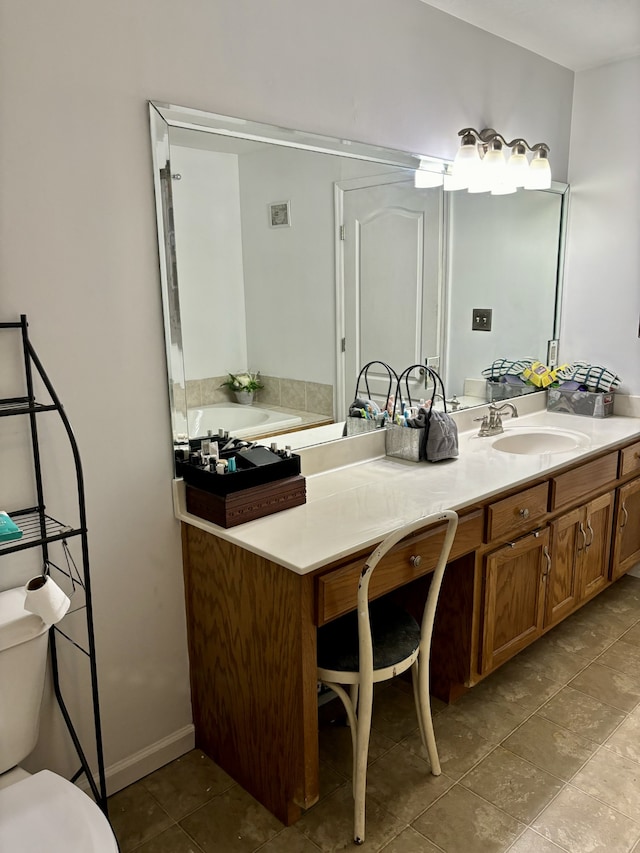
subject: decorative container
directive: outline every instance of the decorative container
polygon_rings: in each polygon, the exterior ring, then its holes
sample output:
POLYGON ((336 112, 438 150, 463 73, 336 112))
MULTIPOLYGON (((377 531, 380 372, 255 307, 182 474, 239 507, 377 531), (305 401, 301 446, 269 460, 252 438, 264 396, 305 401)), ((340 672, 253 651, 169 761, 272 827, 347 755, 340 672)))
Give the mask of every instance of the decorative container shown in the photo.
POLYGON ((244 405, 249 405, 253 404, 254 392, 252 391, 241 390, 243 391, 234 391, 237 403, 244 405))
POLYGON ((200 465, 176 459, 176 475, 183 478, 185 482, 201 490, 223 496, 299 475, 301 470, 301 460, 299 455, 295 454, 288 458, 283 458, 273 464, 262 465, 254 467, 247 467, 241 456, 229 452, 220 454, 223 458, 236 457, 237 469, 235 473, 219 474, 211 472, 200 465))
POLYGON ((612 415, 614 407, 614 392, 593 392, 573 390, 563 390, 562 387, 548 389, 547 406, 547 411, 599 418, 604 418, 612 415))
POLYGON ((418 428, 404 427, 391 422, 387 426, 385 432, 385 451, 387 456, 399 458, 414 462, 424 461, 425 437, 425 427, 418 428))
POLYGON ((519 384, 489 380, 486 381, 486 398, 488 403, 510 399, 521 396, 541 390, 533 385, 519 383, 519 384))
POLYGON ((223 495, 217 495, 186 484, 186 507, 188 512, 226 528, 228 528, 290 508, 306 504, 306 482, 304 476, 298 475, 223 495))
POLYGON ((384 414, 370 418, 346 417, 346 435, 349 436, 371 432, 384 427, 387 420, 384 414))

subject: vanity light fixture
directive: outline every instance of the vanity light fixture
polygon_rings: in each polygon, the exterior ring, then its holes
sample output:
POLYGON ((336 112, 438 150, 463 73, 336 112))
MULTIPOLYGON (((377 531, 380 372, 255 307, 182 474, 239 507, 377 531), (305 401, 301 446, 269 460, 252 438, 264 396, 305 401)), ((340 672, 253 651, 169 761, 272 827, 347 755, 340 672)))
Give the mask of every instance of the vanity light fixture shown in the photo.
POLYGON ((517 138, 509 142, 492 128, 486 128, 479 132, 472 128, 464 128, 459 133, 461 144, 453 163, 451 174, 445 177, 444 190, 466 189, 471 193, 489 192, 494 195, 514 193, 520 186, 526 189, 548 189, 551 185, 551 172, 548 159, 549 147, 546 143, 528 144, 523 138, 517 138), (509 160, 505 159, 503 148, 511 149, 509 160), (527 151, 533 154, 530 162, 527 157, 527 151))

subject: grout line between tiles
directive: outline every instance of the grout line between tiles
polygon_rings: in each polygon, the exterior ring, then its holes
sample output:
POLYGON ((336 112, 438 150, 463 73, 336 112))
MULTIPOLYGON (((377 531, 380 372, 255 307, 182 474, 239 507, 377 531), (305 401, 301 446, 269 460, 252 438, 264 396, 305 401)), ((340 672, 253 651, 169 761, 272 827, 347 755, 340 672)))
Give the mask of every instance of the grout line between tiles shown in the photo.
MULTIPOLYGON (((287 827, 285 827, 271 838, 259 845, 259 847, 253 849, 250 853, 259 853, 265 849, 266 847, 277 839, 284 833, 287 827)), ((317 845, 313 840, 303 833, 300 833, 307 842, 320 853, 323 853, 322 848, 317 845)))
MULTIPOLYGON (((168 813, 164 808, 145 786, 143 779, 137 781, 143 783, 143 788, 151 797, 161 810, 171 822, 171 824, 152 834, 142 842, 131 849, 128 853, 134 853, 138 850, 145 844, 156 838, 165 831, 178 824, 168 813)), ((119 847, 120 845, 121 847, 119 839, 118 840, 119 847)), ((139 783, 131 783, 135 785, 139 783)), ((112 831, 115 833, 112 826, 112 831)))
MULTIPOLYGON (((610 804, 602 800, 598 797, 585 791, 570 783, 566 783, 563 787, 540 813, 536 819, 553 804, 563 791, 567 789, 571 789, 594 800, 632 823, 638 828, 638 836, 632 841, 632 845, 626 853, 630 853, 634 850, 634 846, 640 841, 640 823, 639 823, 610 804)), ((555 840, 553 843, 558 844, 555 840)))
POLYGON ((183 827, 178 824, 183 832, 187 835, 191 843, 193 843, 195 847, 194 853, 205 853, 203 849, 196 841, 190 833, 183 827))
POLYGON ((510 847, 505 850, 504 853, 510 853, 518 842, 527 831, 534 833, 538 837, 555 845, 563 853, 572 853, 569 849, 563 846, 556 841, 552 841, 544 836, 530 825, 528 825, 513 843, 510 847))

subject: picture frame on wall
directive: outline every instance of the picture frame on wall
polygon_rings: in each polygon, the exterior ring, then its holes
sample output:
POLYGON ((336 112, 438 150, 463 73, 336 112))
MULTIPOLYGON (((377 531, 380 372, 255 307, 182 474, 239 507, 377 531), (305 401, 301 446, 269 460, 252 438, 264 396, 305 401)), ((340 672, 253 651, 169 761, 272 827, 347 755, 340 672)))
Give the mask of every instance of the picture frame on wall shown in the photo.
POLYGON ((268 205, 269 225, 272 228, 291 227, 290 200, 273 202, 268 205))

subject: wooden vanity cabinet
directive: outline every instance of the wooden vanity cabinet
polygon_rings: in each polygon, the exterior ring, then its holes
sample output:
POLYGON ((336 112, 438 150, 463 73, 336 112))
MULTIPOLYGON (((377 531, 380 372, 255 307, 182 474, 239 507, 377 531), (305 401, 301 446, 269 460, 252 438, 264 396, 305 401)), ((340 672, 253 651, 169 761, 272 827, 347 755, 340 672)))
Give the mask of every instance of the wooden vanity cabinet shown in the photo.
POLYGON ((546 584, 550 567, 549 541, 551 531, 546 527, 500 547, 484 557, 484 603, 481 660, 481 673, 486 673, 496 668, 524 648, 542 633, 544 625, 546 584))
POLYGON ((616 580, 637 563, 640 562, 640 478, 635 478, 618 489, 615 524, 612 563, 611 564, 611 580, 616 580))
MULTIPOLYGON (((197 744, 285 825, 293 822, 319 798, 319 770, 316 647, 316 628, 356 607, 358 579, 369 548, 301 575, 187 523, 183 525, 183 546, 193 712, 197 744)), ((439 601, 432 652, 432 692, 449 702, 518 653, 640 561, 640 440, 578 463, 463 509, 439 601)), ((441 526, 422 531, 390 553, 373 575, 372 594, 402 596, 404 602, 422 608, 443 535, 441 526)))
POLYGON ((593 596, 607 585, 614 497, 613 492, 609 492, 561 516, 551 523, 551 554, 552 560, 548 580, 545 614, 545 627, 555 625, 572 612, 578 604, 593 596))

